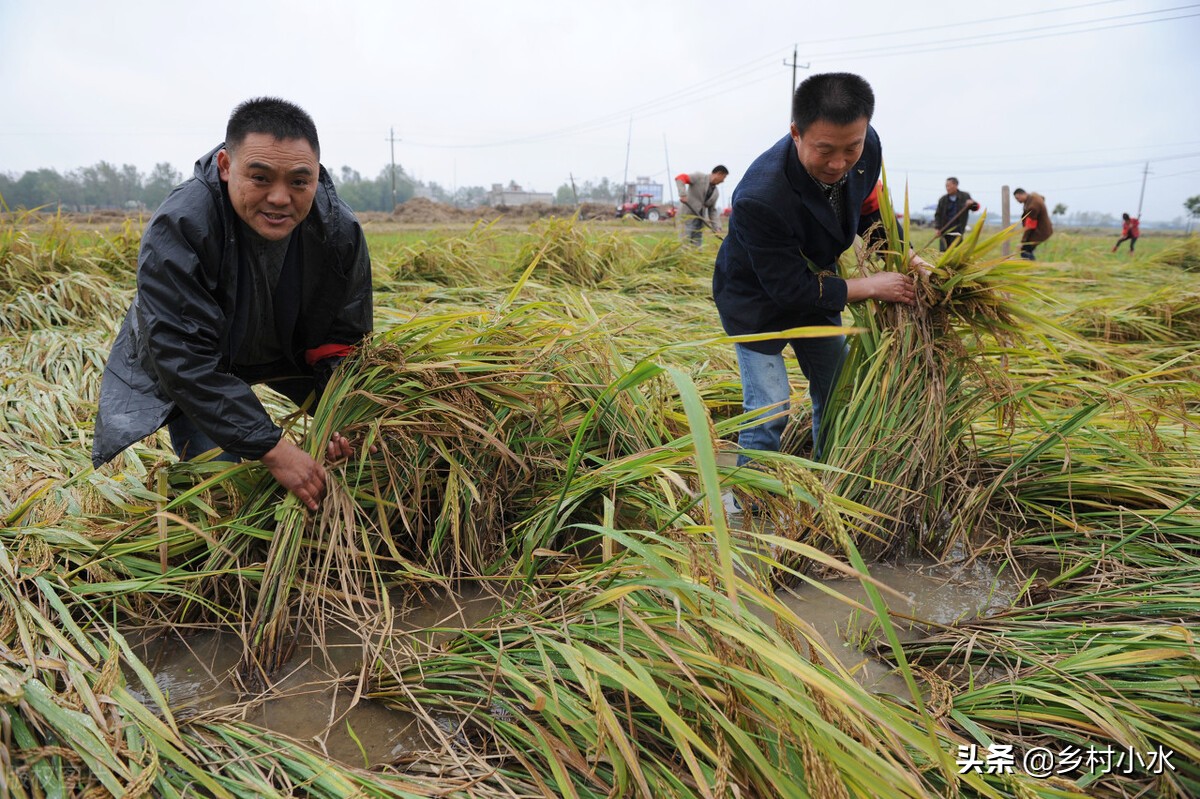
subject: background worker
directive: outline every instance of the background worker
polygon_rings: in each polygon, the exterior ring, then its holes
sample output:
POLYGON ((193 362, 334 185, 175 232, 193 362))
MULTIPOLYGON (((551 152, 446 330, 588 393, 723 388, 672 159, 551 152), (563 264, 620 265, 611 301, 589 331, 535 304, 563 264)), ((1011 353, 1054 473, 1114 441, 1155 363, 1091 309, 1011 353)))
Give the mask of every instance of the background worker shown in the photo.
POLYGON ((684 239, 699 248, 702 243, 702 228, 707 225, 717 234, 721 233, 720 216, 716 212, 716 205, 719 194, 717 188, 729 174, 729 170, 723 165, 717 165, 708 173, 701 172, 682 173, 675 178, 679 198, 684 216, 684 239))
POLYGON ((1043 195, 1036 193, 1030 193, 1018 187, 1013 194, 1014 198, 1023 204, 1023 212, 1022 216, 1023 232, 1021 242, 1021 258, 1028 260, 1035 260, 1034 251, 1039 244, 1049 239, 1053 233, 1053 228, 1043 195))
MULTIPOLYGON (((103 373, 92 457, 98 467, 130 445, 167 425, 176 454, 185 459, 219 447, 222 460, 259 459, 284 487, 314 511, 326 492, 324 467, 282 434, 252 390, 252 384, 264 383, 301 405, 322 391, 335 366, 372 328, 371 266, 364 234, 351 209, 338 199, 331 179, 319 162, 319 142, 313 120, 300 107, 276 98, 257 98, 238 105, 228 121, 224 142, 198 160, 193 177, 173 190, 152 217, 143 236, 138 259, 137 290, 103 373)), ((335 432, 325 451, 331 461, 353 453, 350 442, 335 432)))
MULTIPOLYGON (((813 75, 801 83, 794 94, 790 132, 754 160, 734 192, 729 230, 717 255, 713 278, 713 294, 724 330, 730 335, 757 334, 806 326, 839 325, 845 304, 869 299, 914 305, 916 297, 912 276, 886 270, 866 277, 843 278, 838 275, 838 257, 880 220, 877 189, 882 163, 880 139, 870 124, 875 102, 871 87, 862 77, 844 72, 813 75)), ((780 338, 735 345, 742 383, 744 409, 770 418, 740 433, 739 446, 744 450, 779 451, 791 390, 782 352, 790 345, 808 382, 812 406, 814 453, 820 458, 823 412, 847 350, 844 335, 818 338, 780 338)), ((909 262, 915 270, 929 265, 913 254, 909 262)), ((750 459, 742 453, 739 466, 750 459)))
POLYGON ((959 238, 964 234, 970 212, 979 210, 979 203, 973 200, 967 192, 959 190, 959 180, 955 177, 948 177, 945 184, 946 194, 939 199, 935 213, 934 222, 940 238, 939 249, 944 252, 959 238))
POLYGON ((1123 224, 1121 237, 1113 247, 1112 252, 1116 252, 1122 243, 1126 241, 1130 241, 1130 246, 1129 250, 1131 254, 1134 252, 1135 246, 1140 234, 1139 229, 1139 219, 1131 217, 1128 213, 1122 213, 1123 224))

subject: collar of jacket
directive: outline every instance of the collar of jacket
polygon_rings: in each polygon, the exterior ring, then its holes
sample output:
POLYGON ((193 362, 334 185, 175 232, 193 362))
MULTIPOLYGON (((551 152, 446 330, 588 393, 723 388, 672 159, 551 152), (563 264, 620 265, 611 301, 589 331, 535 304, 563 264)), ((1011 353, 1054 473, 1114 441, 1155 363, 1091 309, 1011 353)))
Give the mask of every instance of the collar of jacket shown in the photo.
MULTIPOLYGON (((305 245, 311 245, 310 253, 328 252, 327 248, 340 249, 341 245, 347 245, 343 206, 337 198, 333 181, 324 166, 320 166, 317 191, 310 212, 292 234, 292 245, 287 253, 294 271, 309 286, 304 293, 286 297, 282 313, 290 319, 287 330, 279 330, 280 340, 291 356, 298 309, 310 295, 317 304, 337 301, 339 295, 322 291, 321 284, 325 280, 336 281, 354 266, 337 258, 308 258, 304 256, 305 245)), ((194 177, 210 191, 219 210, 226 250, 225 261, 235 277, 230 289, 234 297, 243 297, 235 288, 244 277, 241 273, 243 262, 237 240, 236 214, 229 199, 227 184, 220 180, 216 156, 224 146, 223 142, 201 158, 195 164, 194 177)), ((246 310, 239 302, 232 310, 235 318, 223 352, 225 364, 231 363, 241 343, 246 310)))
MULTIPOLYGON (((793 138, 789 134, 785 139, 785 171, 789 183, 793 191, 800 196, 806 208, 821 225, 832 235, 840 240, 845 236, 846 232, 838 222, 835 212, 819 186, 818 182, 809 175, 800 162, 793 138)), ((848 180, 845 195, 845 201, 849 210, 852 197, 848 180)), ((845 221, 849 226, 853 215, 847 212, 845 221)))
POLYGON ((849 170, 845 193, 846 211, 845 227, 839 226, 834 212, 815 181, 800 164, 794 143, 788 134, 776 145, 784 147, 785 171, 792 190, 801 197, 807 208, 826 230, 849 246, 856 232, 861 205, 873 190, 879 178, 881 166, 881 149, 878 135, 872 126, 868 125, 866 140, 860 160, 849 170))

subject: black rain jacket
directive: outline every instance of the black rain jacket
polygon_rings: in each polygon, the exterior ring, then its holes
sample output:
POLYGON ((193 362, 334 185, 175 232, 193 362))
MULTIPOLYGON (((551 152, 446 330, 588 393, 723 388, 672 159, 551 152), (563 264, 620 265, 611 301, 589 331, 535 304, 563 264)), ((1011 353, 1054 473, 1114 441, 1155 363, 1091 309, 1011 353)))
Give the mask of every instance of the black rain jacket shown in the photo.
MULTIPOLYGON (((239 245, 238 220, 217 170, 216 155, 222 144, 197 161, 193 177, 174 189, 152 217, 142 238, 138 262, 137 292, 115 342, 103 375, 91 457, 97 468, 135 442, 157 431, 179 411, 188 415, 198 428, 225 450, 243 458, 258 459, 277 443, 282 433, 247 383, 232 373, 232 365, 243 339, 250 310, 248 298, 237 291, 245 276, 239 245)), ((294 232, 274 300, 277 328, 296 375, 328 376, 330 362, 308 365, 304 353, 329 344, 355 345, 373 329, 373 314, 370 259, 363 231, 352 211, 337 196, 329 173, 321 166, 315 199, 311 211, 294 232)))

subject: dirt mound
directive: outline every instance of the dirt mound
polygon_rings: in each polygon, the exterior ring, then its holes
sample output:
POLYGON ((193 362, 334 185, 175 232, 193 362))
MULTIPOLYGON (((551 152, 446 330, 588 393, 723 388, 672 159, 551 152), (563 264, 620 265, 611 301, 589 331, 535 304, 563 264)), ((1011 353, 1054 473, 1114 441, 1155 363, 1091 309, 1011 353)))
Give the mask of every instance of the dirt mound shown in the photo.
POLYGON ((440 203, 424 198, 413 198, 396 206, 390 217, 395 221, 427 224, 432 223, 442 223, 456 221, 467 221, 476 219, 480 216, 472 211, 440 203))
MULTIPOLYGON (((392 214, 383 217, 391 221, 421 224, 436 224, 460 221, 501 218, 517 221, 531 221, 548 217, 568 217, 578 213, 580 219, 610 219, 614 217, 613 207, 606 203, 583 203, 577 206, 534 203, 511 206, 480 206, 468 209, 456 207, 424 198, 413 198, 396 206, 392 214)), ((359 214, 359 218, 365 218, 365 214, 359 214)))
POLYGON ((615 204, 611 203, 585 202, 578 205, 579 215, 579 219, 611 219, 615 218, 615 204))

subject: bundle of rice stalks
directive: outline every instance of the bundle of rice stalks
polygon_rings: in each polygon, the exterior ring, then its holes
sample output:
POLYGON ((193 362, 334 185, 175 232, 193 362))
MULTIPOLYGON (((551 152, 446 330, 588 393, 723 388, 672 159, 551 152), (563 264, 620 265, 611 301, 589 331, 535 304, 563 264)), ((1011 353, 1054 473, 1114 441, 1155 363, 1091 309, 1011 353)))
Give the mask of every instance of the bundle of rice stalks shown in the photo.
POLYGON ((1143 297, 1129 302, 1116 302, 1111 299, 1099 300, 1079 305, 1061 319, 1063 325, 1084 335, 1107 342, 1145 341, 1158 342, 1169 342, 1200 339, 1200 292, 1174 286, 1158 289, 1143 297))
POLYGON ((430 282, 445 286, 459 286, 468 287, 486 285, 496 282, 498 269, 489 264, 493 243, 493 221, 489 223, 479 221, 461 235, 445 236, 429 241, 423 240, 411 245, 403 246, 377 260, 376 283, 387 286, 394 282, 430 282))
POLYGON ((111 330, 120 323, 129 304, 130 292, 125 289, 114 287, 110 277, 80 272, 63 276, 53 282, 34 289, 21 289, 7 299, 5 316, 0 319, 0 335, 36 330, 48 327, 68 326, 80 328, 100 325, 111 330))
MULTIPOLYGON (((1020 325, 1044 325, 1020 304, 1037 293, 1029 282, 1027 263, 994 254, 1008 230, 982 240, 983 223, 939 257, 931 275, 917 277, 918 302, 915 307, 869 301, 850 306, 855 326, 866 331, 851 337, 849 354, 835 388, 821 438, 826 461, 844 471, 827 473, 832 491, 878 511, 891 521, 873 535, 873 542, 859 542, 873 556, 883 556, 909 548, 939 550, 948 543, 953 519, 970 494, 964 482, 971 468, 959 442, 986 407, 1002 408, 1015 391, 1006 380, 999 363, 980 358, 979 347, 984 340, 1008 342, 1020 335, 1020 325)), ((863 253, 857 268, 864 274, 878 268, 909 273, 910 239, 907 228, 898 229, 884 180, 881 208, 887 243, 878 253, 863 253), (870 263, 872 254, 883 260, 880 268, 870 263)))
POLYGON ((657 373, 625 365, 617 349, 588 322, 576 327, 560 317, 544 317, 537 306, 522 306, 499 316, 425 316, 394 328, 332 380, 308 430, 307 447, 320 458, 334 430, 377 450, 337 469, 338 481, 319 516, 310 518, 291 497, 278 508, 269 482, 226 529, 239 535, 202 570, 213 573, 236 567, 255 538, 271 541, 252 619, 251 660, 267 676, 282 662, 293 590, 300 581, 316 586, 335 578, 343 596, 379 597, 384 572, 439 574, 448 578, 492 572, 511 559, 550 543, 576 511, 596 508, 609 483, 597 482, 585 490, 569 491, 567 487, 608 461, 660 446, 679 425, 666 398, 641 386, 657 373))
POLYGON ((631 247, 628 237, 612 232, 595 232, 573 219, 547 218, 533 223, 529 228, 536 238, 523 247, 516 260, 516 274, 521 275, 531 271, 538 282, 553 285, 565 285, 589 288, 599 287, 624 274, 631 247))
POLYGON ((1179 243, 1171 245, 1149 259, 1153 263, 1175 267, 1187 272, 1195 272, 1200 271, 1200 237, 1193 235, 1183 239, 1179 243))
POLYGON ((31 291, 66 276, 82 273, 115 277, 123 282, 133 277, 140 238, 140 234, 129 219, 125 222, 121 234, 111 237, 90 235, 73 227, 60 215, 44 217, 32 211, 11 215, 0 227, 0 298, 5 300, 23 290, 31 291))

